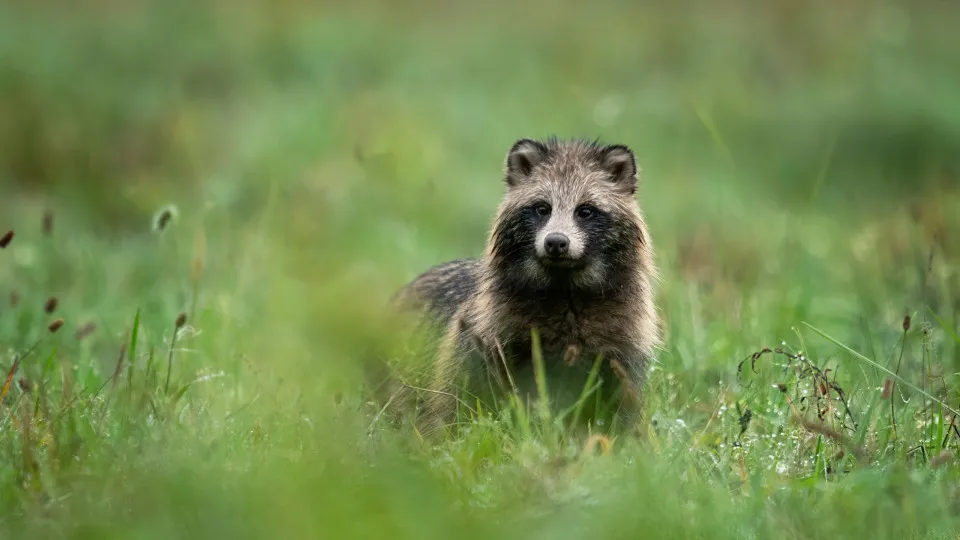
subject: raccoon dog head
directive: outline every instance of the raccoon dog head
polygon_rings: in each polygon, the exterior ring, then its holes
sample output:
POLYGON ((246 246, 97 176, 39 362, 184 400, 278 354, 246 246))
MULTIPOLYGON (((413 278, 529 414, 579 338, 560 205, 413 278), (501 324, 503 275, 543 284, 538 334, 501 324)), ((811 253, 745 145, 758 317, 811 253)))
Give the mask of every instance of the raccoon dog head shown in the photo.
POLYGON ((510 148, 505 161, 506 196, 501 204, 491 237, 489 254, 500 278, 521 289, 542 289, 554 286, 603 289, 636 268, 637 253, 643 246, 643 222, 634 196, 638 179, 638 170, 633 152, 624 145, 604 145, 594 142, 520 139, 510 148))

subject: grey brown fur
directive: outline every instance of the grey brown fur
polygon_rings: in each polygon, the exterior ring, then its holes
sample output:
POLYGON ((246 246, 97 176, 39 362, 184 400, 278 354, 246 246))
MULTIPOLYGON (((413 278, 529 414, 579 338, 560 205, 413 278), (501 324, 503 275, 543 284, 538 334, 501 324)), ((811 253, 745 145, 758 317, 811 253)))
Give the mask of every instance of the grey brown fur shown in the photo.
POLYGON ((399 291, 397 302, 405 308, 426 314, 441 330, 419 425, 429 435, 454 420, 457 386, 465 374, 490 378, 507 388, 517 384, 518 373, 530 368, 532 328, 538 332, 545 361, 552 369, 580 358, 581 373, 588 371, 596 355, 602 353, 607 372, 617 375, 620 383, 620 418, 632 424, 638 419, 641 392, 649 362, 660 339, 653 287, 657 279, 649 233, 635 196, 639 173, 632 151, 621 145, 603 145, 598 142, 520 139, 508 150, 504 170, 506 193, 499 206, 482 258, 448 262, 429 269, 399 291))

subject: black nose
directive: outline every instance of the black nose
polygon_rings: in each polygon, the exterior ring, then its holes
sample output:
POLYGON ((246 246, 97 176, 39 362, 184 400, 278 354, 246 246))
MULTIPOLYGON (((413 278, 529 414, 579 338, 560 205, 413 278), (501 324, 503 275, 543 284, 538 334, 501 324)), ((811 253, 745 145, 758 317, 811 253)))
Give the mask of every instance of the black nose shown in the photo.
POLYGON ((549 233, 545 239, 545 250, 548 255, 552 257, 559 257, 567 254, 569 246, 569 240, 567 236, 561 233, 549 233))

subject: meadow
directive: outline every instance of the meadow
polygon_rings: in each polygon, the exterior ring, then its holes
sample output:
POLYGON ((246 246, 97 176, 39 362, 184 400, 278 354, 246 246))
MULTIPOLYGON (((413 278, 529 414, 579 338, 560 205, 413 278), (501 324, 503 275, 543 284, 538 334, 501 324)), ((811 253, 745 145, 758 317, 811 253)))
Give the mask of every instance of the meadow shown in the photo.
POLYGON ((0 3, 0 236, 0 426, 0 537, 5 538, 782 538, 956 538, 960 531, 960 271, 960 74, 955 53, 960 7, 947 2, 692 2, 456 2, 161 0, 0 3), (459 432, 436 444, 425 443, 410 426, 387 426, 363 390, 362 353, 383 339, 374 322, 394 290, 435 262, 480 254, 502 189, 502 158, 515 139, 550 135, 589 137, 631 146, 643 170, 638 197, 650 227, 661 277, 657 298, 667 335, 646 389, 648 430, 642 441, 595 424, 588 439, 570 434, 564 419, 507 409, 464 419, 459 432))

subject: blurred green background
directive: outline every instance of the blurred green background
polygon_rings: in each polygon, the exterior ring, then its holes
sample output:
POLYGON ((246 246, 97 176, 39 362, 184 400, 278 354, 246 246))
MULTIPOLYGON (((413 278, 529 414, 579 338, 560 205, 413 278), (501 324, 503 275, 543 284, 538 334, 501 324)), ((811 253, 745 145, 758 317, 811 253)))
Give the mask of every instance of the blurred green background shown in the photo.
MULTIPOLYGON (((22 299, 0 311, 0 365, 6 372, 40 337, 40 344, 20 362, 0 415, 0 529, 7 538, 356 537, 689 538, 954 536, 958 471, 932 460, 959 444, 950 436, 960 368, 960 245, 960 68, 957 40, 960 6, 949 1, 594 2, 328 2, 39 0, 0 4, 0 232, 15 228, 17 237, 0 255, 0 283, 22 299), (435 262, 480 254, 502 188, 501 162, 514 139, 549 135, 595 137, 632 147, 644 172, 638 197, 650 225, 663 277, 659 298, 668 340, 651 379, 653 441, 647 447, 618 439, 611 457, 583 451, 583 442, 553 441, 489 419, 437 448, 423 448, 409 429, 376 429, 357 378, 363 349, 378 338, 373 321, 392 291, 435 262), (738 363, 757 350, 782 344, 831 369, 859 421, 851 436, 869 449, 868 464, 837 455, 840 444, 788 421, 811 381, 761 360, 752 386, 738 383, 738 363), (817 335, 806 323, 898 374, 927 395, 898 383, 893 413, 880 391, 888 374, 817 335), (67 329, 47 338, 43 300, 56 294, 67 329), (176 216, 161 232, 152 221, 168 205, 176 216), (73 332, 90 321, 98 326, 92 337, 77 341, 73 332), (190 319, 171 345, 175 318, 183 311, 190 319), (42 231, 43 212, 54 215, 52 236, 42 231), (915 322, 904 336, 901 320, 909 313, 915 322), (168 362, 175 390, 164 389, 168 362)), ((834 401, 831 422, 847 417, 834 401)))

